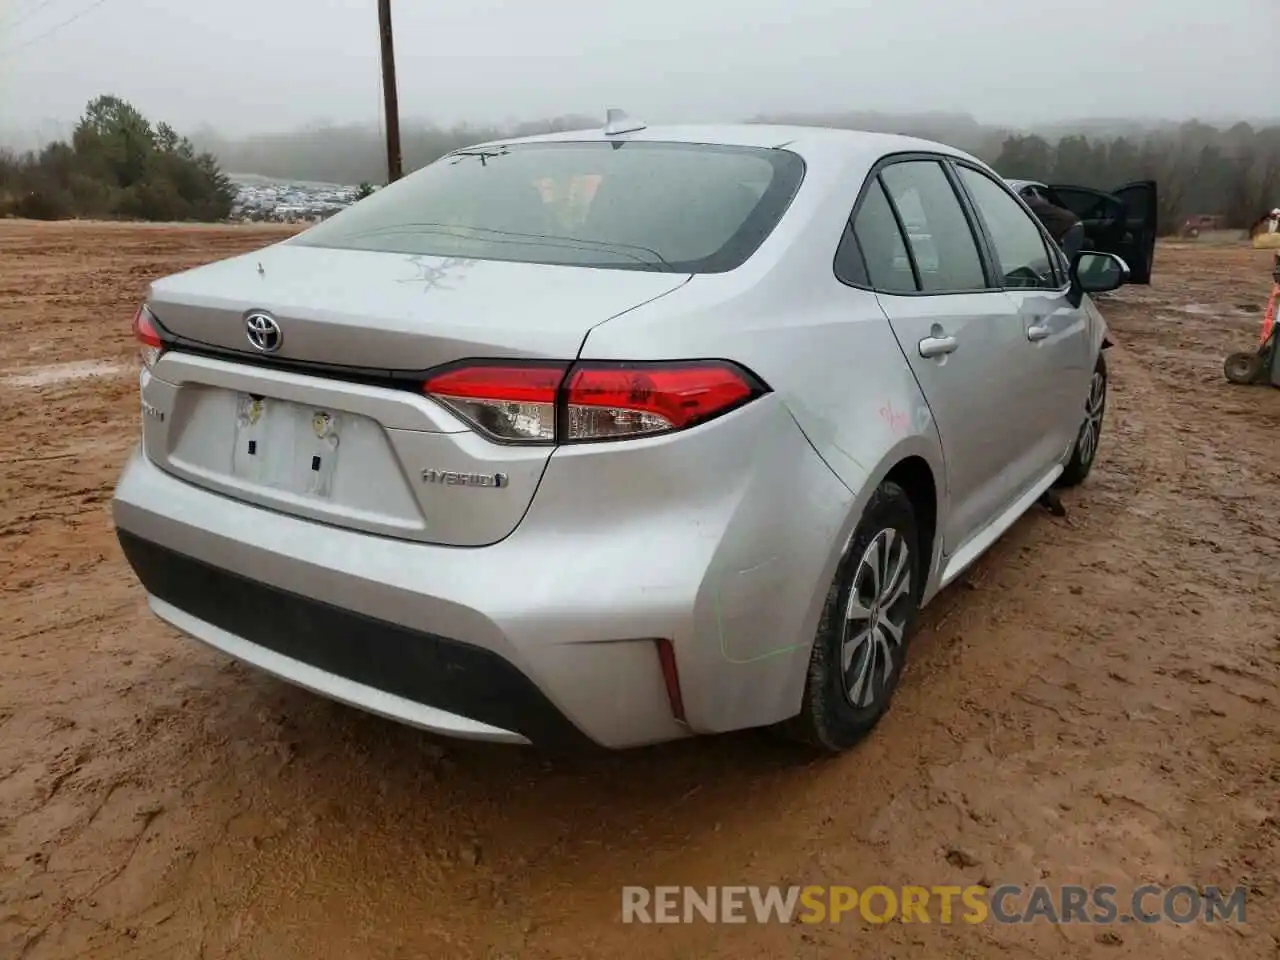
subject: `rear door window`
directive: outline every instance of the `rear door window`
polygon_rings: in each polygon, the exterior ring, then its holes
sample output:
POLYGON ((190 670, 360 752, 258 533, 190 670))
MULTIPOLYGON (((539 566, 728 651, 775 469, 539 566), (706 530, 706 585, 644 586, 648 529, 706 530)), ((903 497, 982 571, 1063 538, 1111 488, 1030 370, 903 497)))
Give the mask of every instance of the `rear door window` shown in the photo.
POLYGON ((904 229, 917 271, 920 291, 927 293, 979 291, 988 288, 977 242, 962 206, 941 164, 932 160, 910 160, 891 164, 882 170, 880 178, 904 229))
POLYGON ((908 250, 896 217, 878 178, 870 186, 853 221, 853 231, 864 257, 869 284, 876 290, 888 293, 915 293, 919 290, 908 250))

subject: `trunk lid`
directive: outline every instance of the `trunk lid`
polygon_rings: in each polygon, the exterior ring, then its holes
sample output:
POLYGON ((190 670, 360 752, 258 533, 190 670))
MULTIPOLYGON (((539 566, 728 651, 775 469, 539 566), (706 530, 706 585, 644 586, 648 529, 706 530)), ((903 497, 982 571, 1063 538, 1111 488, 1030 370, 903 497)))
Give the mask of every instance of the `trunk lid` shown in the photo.
POLYGON ((422 394, 368 378, 379 373, 418 371, 467 358, 541 358, 572 361, 590 328, 682 286, 688 275, 435 258, 281 245, 157 281, 148 304, 165 330, 181 339, 142 378, 143 439, 147 454, 158 466, 185 480, 233 498, 313 520, 387 536, 458 546, 483 546, 509 535, 526 512, 553 448, 492 443, 441 405, 422 394), (259 310, 271 314, 281 330, 280 348, 268 356, 249 345, 245 315, 259 310))
POLYGON ((256 355, 246 337, 246 315, 257 310, 270 314, 281 328, 281 345, 272 358, 387 370, 419 370, 470 357, 574 358, 589 328, 682 286, 688 275, 645 271, 600 269, 308 247, 285 242, 253 253, 202 266, 153 283, 148 302, 162 325, 170 332, 201 345, 256 355))

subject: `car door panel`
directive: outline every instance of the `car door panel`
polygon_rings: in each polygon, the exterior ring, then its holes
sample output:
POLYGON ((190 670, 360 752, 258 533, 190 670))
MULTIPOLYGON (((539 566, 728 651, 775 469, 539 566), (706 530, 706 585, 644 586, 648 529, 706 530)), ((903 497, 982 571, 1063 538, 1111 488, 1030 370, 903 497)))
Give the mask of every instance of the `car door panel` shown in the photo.
POLYGON ((1016 402, 1017 358, 1024 346, 1016 304, 999 290, 938 297, 904 296, 880 293, 877 297, 930 409, 941 439, 946 467, 946 494, 949 510, 941 533, 944 551, 950 554, 1001 512, 1025 485, 1034 468, 1030 461, 1024 408, 1016 402))
POLYGON ((854 226, 879 302, 928 405, 941 440, 946 468, 947 513, 940 532, 945 552, 951 553, 998 516, 1025 485, 1031 467, 1026 458, 1036 426, 1016 400, 1015 372, 1025 343, 1014 303, 991 285, 977 234, 945 167, 936 160, 902 160, 885 166, 855 213, 854 226))
POLYGON ((1026 402, 1037 409, 1042 429, 1034 458, 1041 474, 1058 462, 1074 440, 1081 423, 1083 399, 1092 367, 1088 359, 1090 331, 1087 315, 1083 309, 1071 306, 1065 290, 1011 289, 1004 291, 1014 304, 1029 348, 1021 373, 1020 391, 1026 402))
POLYGON ((1027 449, 1029 485, 1040 481, 1061 462, 1063 457, 1082 421, 1084 388, 1091 365, 1088 356, 1091 330, 1085 308, 1071 305, 1060 252, 1036 218, 1016 200, 1007 185, 971 166, 958 166, 959 179, 982 224, 990 255, 1001 275, 1001 286, 1016 312, 1022 344, 1017 369, 1011 373, 1020 403, 1036 426, 1027 449))
POLYGON ((1156 180, 1143 180, 1125 184, 1113 190, 1112 194, 1125 206, 1125 250, 1116 250, 1130 267, 1130 283, 1149 284, 1154 260, 1154 251, 1158 225, 1158 192, 1156 180))

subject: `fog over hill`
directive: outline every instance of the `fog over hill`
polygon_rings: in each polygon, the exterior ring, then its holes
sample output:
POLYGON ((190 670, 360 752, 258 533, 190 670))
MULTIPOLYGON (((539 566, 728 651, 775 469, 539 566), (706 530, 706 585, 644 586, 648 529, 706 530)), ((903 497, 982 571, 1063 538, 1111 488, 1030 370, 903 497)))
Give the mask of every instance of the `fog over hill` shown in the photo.
MULTIPOLYGON (((379 123, 311 124, 300 128, 236 137, 225 136, 208 124, 189 132, 198 149, 214 152, 224 170, 283 179, 348 184, 384 181, 386 167, 384 134, 379 123)), ((985 123, 965 113, 936 112, 900 113, 861 111, 815 113, 801 111, 755 115, 749 122, 788 123, 901 133, 941 141, 993 161, 998 156, 1003 142, 1010 135, 1038 135, 1052 143, 1067 135, 1110 141, 1118 137, 1141 138, 1149 134, 1173 132, 1186 121, 1163 119, 1086 118, 1026 126, 985 123)), ((426 120, 407 120, 402 123, 402 140, 405 168, 411 171, 450 150, 485 140, 563 130, 591 128, 602 124, 602 118, 580 115, 570 115, 512 124, 478 123, 444 127, 426 120)), ((21 151, 38 149, 54 139, 69 139, 74 124, 48 120, 27 129, 0 129, 0 147, 21 151)), ((1277 125, 1279 119, 1241 118, 1256 128, 1277 125)), ((1220 119, 1202 122, 1222 130, 1242 120, 1220 119)), ((658 124, 662 118, 644 118, 658 124)))
MULTIPOLYGON (((385 142, 380 126, 373 124, 315 124, 299 129, 234 138, 223 136, 211 127, 200 128, 191 135, 198 147, 215 152, 225 169, 268 176, 339 183, 380 182, 386 178, 385 142)), ((942 112, 892 113, 869 111, 816 113, 796 112, 761 114, 749 118, 752 122, 793 123, 900 133, 941 141, 993 161, 999 154, 1003 141, 1011 134, 1041 136, 1052 143, 1067 135, 1078 135, 1107 140, 1174 131, 1184 122, 1175 120, 1085 119, 1025 127, 984 123, 967 114, 942 112)), ((401 125, 404 166, 410 171, 453 149, 485 140, 563 130, 591 128, 601 125, 604 118, 570 115, 503 126, 496 124, 465 124, 446 128, 427 121, 407 121, 401 125)), ((1216 120, 1208 124, 1225 130, 1238 120, 1216 120)), ((1253 127, 1273 125, 1276 121, 1252 121, 1253 127)), ((662 118, 645 118, 654 124, 662 118)))
MULTIPOLYGON (((965 112, 917 112, 831 111, 759 113, 743 122, 826 126, 907 134, 946 143, 976 155, 992 164, 1002 175, 1111 189, 1136 180, 1154 179, 1159 185, 1159 219, 1162 232, 1177 231, 1187 217, 1218 214, 1231 226, 1248 226, 1260 212, 1280 204, 1280 124, 1098 118, 1051 122, 1020 128, 983 122, 965 112)), ((214 170, 236 174, 233 198, 227 200, 233 217, 314 219, 332 212, 359 195, 357 185, 377 186, 386 180, 385 138, 377 123, 322 124, 240 137, 225 136, 207 124, 188 133, 193 147, 214 170), (277 186, 254 184, 245 174, 281 180, 277 186)), ((536 121, 446 126, 410 120, 401 127, 405 170, 413 170, 454 149, 478 142, 553 131, 599 128, 601 117, 566 115, 536 121)), ((36 178, 29 183, 0 176, 0 201, 7 195, 9 205, 35 202, 29 194, 56 195, 70 216, 86 198, 83 181, 68 176, 61 159, 69 148, 64 143, 27 158, 0 155, 0 172, 27 170, 36 178)), ((154 188, 167 197, 175 184, 160 179, 154 188)), ((150 209, 140 198, 128 210, 150 209)), ((662 117, 644 117, 656 126, 662 117)), ((163 216, 182 216, 181 210, 163 216)))

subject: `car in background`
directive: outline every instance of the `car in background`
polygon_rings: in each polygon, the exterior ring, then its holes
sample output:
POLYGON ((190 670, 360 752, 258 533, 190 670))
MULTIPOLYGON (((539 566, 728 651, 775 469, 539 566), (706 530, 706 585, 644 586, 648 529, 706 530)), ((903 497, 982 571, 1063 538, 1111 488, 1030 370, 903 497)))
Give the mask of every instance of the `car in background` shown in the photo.
POLYGON ((1130 270, 1129 284, 1149 284, 1153 268, 1157 225, 1158 195, 1156 182, 1152 180, 1135 181, 1106 192, 1078 185, 1050 185, 1037 181, 1007 178, 1007 183, 1021 196, 1036 194, 1054 205, 1070 211, 1080 218, 1085 229, 1086 249, 1113 253, 1123 258, 1130 270))
POLYGON ((899 683, 918 610, 961 574, 1052 487, 1081 484, 1095 463, 1107 391, 1107 327, 1088 294, 1118 288, 1128 272, 1109 252, 1066 257, 1001 178, 974 157, 931 141, 851 131, 748 125, 654 128, 616 116, 605 128, 489 143, 455 151, 284 242, 155 281, 133 321, 140 352, 141 440, 121 473, 111 504, 119 542, 157 617, 224 654, 337 700, 443 735, 549 747, 622 747, 773 724, 828 752, 848 748, 879 720, 899 683))

